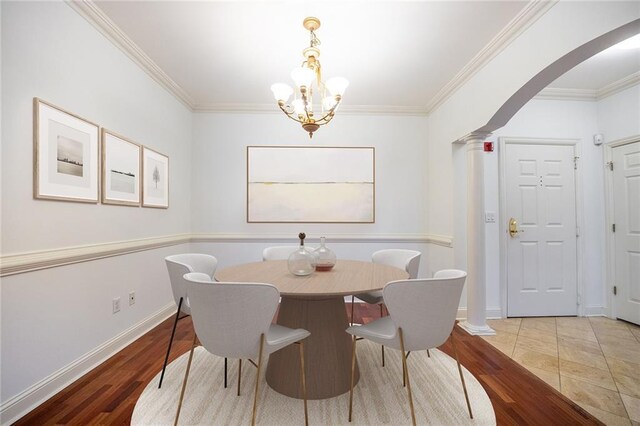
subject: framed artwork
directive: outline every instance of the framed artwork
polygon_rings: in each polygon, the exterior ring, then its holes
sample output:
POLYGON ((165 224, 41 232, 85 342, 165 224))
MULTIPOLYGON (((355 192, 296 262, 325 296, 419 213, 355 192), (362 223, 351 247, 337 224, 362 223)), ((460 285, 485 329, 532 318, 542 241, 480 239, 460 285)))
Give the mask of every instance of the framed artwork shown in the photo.
POLYGON ((34 98, 34 198, 93 203, 97 203, 99 199, 99 126, 72 113, 66 111, 38 98, 34 98))
POLYGON ((142 152, 142 207, 169 208, 169 159, 168 157, 143 145, 142 152))
POLYGON ((306 147, 284 146, 247 146, 247 223, 277 222, 326 223, 375 223, 375 149, 371 147, 306 147))
POLYGON ((141 146, 136 143, 103 128, 101 136, 102 144, 102 202, 106 204, 112 204, 132 206, 140 206, 141 200, 140 192, 141 146))

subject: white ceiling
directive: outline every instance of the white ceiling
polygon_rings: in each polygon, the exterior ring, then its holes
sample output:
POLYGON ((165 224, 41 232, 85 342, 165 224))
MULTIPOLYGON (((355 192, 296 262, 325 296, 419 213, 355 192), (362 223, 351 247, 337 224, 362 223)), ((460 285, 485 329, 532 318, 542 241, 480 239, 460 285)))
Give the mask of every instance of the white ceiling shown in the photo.
MULTIPOLYGON (((321 41, 323 77, 344 76, 351 82, 343 101, 344 107, 426 112, 458 74, 500 34, 507 33, 511 20, 526 11, 527 1, 345 1, 322 0, 318 1, 127 1, 95 0, 94 4, 173 81, 195 109, 271 109, 276 105, 269 88, 275 82, 291 83, 289 72, 302 62, 301 52, 309 43, 309 34, 301 25, 306 16, 317 16, 323 23, 317 34, 321 41)), ((624 51, 611 49, 585 62, 554 82, 549 87, 596 90, 640 70, 640 51, 624 51)))

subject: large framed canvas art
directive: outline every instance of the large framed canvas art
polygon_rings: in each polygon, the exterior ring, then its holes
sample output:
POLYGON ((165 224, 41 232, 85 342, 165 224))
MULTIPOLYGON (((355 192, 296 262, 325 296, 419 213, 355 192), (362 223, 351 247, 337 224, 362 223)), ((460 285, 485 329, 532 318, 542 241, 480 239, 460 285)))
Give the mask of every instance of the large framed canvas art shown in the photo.
POLYGON ((286 146, 247 146, 247 222, 253 223, 268 222, 333 223, 373 223, 375 219, 375 149, 371 147, 308 147, 286 146))
POLYGON ((87 120, 53 105, 38 98, 34 98, 34 198, 93 203, 97 203, 99 199, 99 126, 87 120))

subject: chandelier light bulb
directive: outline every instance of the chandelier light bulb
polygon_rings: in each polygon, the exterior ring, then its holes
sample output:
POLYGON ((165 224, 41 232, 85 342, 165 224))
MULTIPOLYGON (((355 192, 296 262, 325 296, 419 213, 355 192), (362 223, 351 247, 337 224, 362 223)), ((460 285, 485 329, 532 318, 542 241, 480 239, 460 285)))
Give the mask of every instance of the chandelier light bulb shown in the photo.
POLYGON ((333 96, 326 96, 323 100, 323 107, 325 111, 331 110, 336 104, 336 102, 337 102, 333 96))
POLYGON ((296 114, 299 115, 305 115, 305 110, 304 103, 302 99, 295 99, 291 104, 294 109, 296 114))
POLYGON ((297 87, 304 87, 309 88, 315 76, 314 71, 309 68, 305 67, 296 67, 291 73, 291 77, 294 81, 297 87))
POLYGON ((333 96, 338 95, 342 97, 346 89, 349 84, 348 80, 342 77, 334 77, 326 81, 325 85, 329 91, 333 96))
POLYGON ((282 101, 286 103, 289 99, 293 92, 293 88, 286 84, 282 83, 276 83, 270 86, 276 100, 277 101, 282 101))

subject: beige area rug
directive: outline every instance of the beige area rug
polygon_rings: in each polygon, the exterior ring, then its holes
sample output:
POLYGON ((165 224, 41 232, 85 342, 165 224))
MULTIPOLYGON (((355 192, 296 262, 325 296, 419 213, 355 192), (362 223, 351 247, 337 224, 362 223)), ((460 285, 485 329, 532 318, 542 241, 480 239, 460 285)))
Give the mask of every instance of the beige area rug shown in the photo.
MULTIPOLYGON (((352 423, 348 423, 349 392, 334 398, 308 401, 309 423, 319 425, 388 425, 411 424, 406 388, 402 388, 402 372, 400 352, 388 348, 386 367, 380 365, 380 347, 368 341, 360 341, 357 350, 361 378, 354 390, 354 418, 352 423)), ((417 424, 448 425, 463 425, 468 424, 495 425, 495 415, 488 396, 480 384, 467 370, 463 369, 474 416, 473 421, 469 418, 455 360, 437 350, 432 350, 430 359, 425 352, 413 352, 408 359, 417 424)), ((243 362, 241 396, 236 396, 238 360, 229 360, 229 388, 223 388, 224 359, 210 354, 200 346, 195 352, 179 423, 183 425, 229 425, 250 424, 251 419, 256 369, 247 362, 243 362)), ((158 389, 159 374, 149 383, 136 404, 131 421, 132 425, 173 425, 188 357, 188 352, 168 366, 162 388, 158 389)), ((258 425, 299 425, 304 423, 303 402, 277 393, 267 385, 263 373, 261 378, 257 421, 258 425)))

